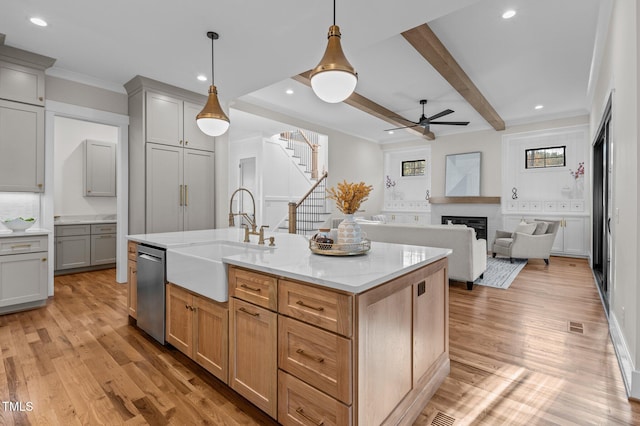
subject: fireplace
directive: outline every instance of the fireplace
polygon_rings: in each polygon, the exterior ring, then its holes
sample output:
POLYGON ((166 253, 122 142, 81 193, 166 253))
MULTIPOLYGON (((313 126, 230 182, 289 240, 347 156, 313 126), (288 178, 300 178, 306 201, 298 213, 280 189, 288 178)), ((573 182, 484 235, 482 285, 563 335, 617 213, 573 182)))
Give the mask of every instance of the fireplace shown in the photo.
POLYGON ((444 216, 444 214, 441 218, 441 224, 447 224, 450 222, 453 224, 462 224, 466 225, 475 229, 477 239, 487 239, 487 217, 461 216, 444 216))

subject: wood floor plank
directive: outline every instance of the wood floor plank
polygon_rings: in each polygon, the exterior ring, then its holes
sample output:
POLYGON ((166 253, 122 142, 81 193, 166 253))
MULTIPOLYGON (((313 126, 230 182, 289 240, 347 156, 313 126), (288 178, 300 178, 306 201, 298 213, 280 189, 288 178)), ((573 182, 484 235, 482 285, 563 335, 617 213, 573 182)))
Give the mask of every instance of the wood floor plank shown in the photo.
MULTIPOLYGON (((452 283, 450 287, 450 346, 451 372, 414 424, 431 425, 436 416, 449 416, 455 420, 454 425, 623 425, 640 424, 640 404, 628 401, 609 335, 607 321, 586 260, 553 257, 549 266, 531 259, 508 290, 477 286, 467 292, 465 283, 452 283), (571 333, 568 327, 569 320, 584 324, 584 334, 571 333)), ((126 286, 116 283, 114 269, 55 277, 55 296, 41 309, 0 316, 0 399, 34 403, 32 412, 10 412, 0 409, 0 424, 85 425, 94 424, 161 425, 209 424, 214 425, 275 425, 274 421, 191 360, 171 347, 162 346, 128 323, 126 286)))

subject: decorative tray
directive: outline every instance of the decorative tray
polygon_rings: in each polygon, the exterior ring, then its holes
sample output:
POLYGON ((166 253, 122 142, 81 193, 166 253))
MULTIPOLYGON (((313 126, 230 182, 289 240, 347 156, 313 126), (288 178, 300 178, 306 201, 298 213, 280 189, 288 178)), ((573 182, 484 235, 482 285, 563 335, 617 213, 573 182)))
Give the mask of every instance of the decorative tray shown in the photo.
POLYGON ((366 239, 358 243, 341 244, 337 243, 326 243, 318 242, 310 238, 309 243, 309 247, 312 252, 316 254, 331 256, 352 256, 365 254, 371 249, 371 241, 366 239))

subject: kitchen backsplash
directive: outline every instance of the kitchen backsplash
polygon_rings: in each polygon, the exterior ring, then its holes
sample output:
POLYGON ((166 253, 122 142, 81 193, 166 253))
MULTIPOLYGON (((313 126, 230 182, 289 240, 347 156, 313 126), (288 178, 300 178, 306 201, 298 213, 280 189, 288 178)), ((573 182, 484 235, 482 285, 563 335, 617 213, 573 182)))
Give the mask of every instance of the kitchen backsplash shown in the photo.
POLYGON ((39 220, 40 204, 40 195, 32 193, 16 193, 0 192, 0 219, 2 220, 11 219, 17 217, 33 217, 39 220))

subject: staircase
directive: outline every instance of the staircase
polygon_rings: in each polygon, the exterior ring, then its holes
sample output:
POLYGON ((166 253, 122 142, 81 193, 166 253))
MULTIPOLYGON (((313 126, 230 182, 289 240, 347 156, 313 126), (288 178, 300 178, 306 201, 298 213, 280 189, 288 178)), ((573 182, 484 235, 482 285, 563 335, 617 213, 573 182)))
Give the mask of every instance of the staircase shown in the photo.
POLYGON ((326 210, 326 185, 327 171, 319 177, 318 164, 318 153, 317 134, 300 130, 289 132, 280 133, 280 140, 284 142, 286 150, 313 184, 309 191, 297 202, 289 203, 289 212, 278 227, 279 231, 306 235, 313 235, 319 227, 323 225, 331 213, 326 210))

